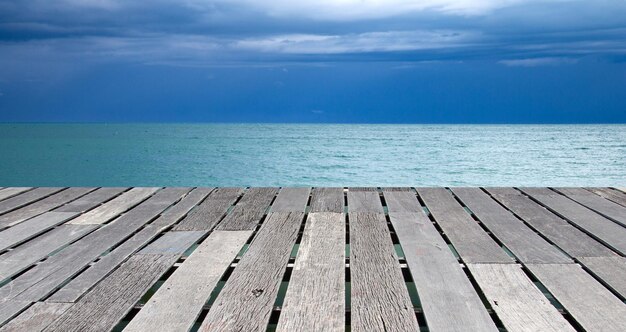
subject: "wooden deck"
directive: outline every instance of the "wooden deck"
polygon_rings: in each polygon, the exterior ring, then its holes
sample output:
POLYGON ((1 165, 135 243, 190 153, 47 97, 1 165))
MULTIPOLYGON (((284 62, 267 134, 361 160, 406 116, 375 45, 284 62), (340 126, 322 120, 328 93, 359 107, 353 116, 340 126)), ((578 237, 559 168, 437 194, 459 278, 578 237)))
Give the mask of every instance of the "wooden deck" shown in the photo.
POLYGON ((0 331, 340 331, 626 331, 626 191, 616 188, 0 188, 0 331))

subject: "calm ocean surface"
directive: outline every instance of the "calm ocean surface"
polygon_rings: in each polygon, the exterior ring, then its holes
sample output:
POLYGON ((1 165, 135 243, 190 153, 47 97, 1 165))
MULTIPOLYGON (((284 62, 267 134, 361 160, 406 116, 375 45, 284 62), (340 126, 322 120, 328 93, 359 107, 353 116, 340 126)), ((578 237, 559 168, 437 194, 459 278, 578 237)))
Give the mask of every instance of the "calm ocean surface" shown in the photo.
POLYGON ((626 125, 345 125, 239 124, 0 124, 0 186, 346 186, 626 186, 626 125))

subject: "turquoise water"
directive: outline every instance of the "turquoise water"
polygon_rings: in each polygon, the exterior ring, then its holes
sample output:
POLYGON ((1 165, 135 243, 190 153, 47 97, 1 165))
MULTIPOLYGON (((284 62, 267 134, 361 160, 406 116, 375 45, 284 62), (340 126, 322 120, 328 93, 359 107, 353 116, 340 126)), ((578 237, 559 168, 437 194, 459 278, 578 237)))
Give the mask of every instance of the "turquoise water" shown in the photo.
POLYGON ((316 186, 621 186, 626 185, 626 125, 466 125, 320 125, 264 124, 0 124, 0 186, 283 186, 307 185, 316 186))

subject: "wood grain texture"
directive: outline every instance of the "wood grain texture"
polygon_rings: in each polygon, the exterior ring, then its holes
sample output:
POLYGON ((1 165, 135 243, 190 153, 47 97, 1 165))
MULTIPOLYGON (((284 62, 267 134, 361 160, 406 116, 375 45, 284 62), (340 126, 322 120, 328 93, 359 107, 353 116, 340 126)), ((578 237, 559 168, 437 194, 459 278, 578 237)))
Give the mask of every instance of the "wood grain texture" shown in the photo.
POLYGON ((156 187, 146 187, 144 188, 134 188, 126 192, 106 203, 90 211, 71 221, 72 224, 102 224, 107 222, 127 210, 137 205, 160 189, 156 187))
POLYGON ((43 214, 9 228, 0 232, 0 251, 1 251, 14 246, 40 234, 70 219, 76 215, 76 213, 70 212, 48 212, 43 214))
POLYGON ((569 331, 574 332, 575 330, 524 273, 518 265, 508 264, 468 264, 468 268, 506 329, 511 332, 524 331, 569 331))
POLYGON ((147 244, 165 229, 180 220, 181 218, 210 192, 211 188, 199 188, 194 190, 186 196, 179 202, 164 212, 154 221, 120 245, 111 252, 99 260, 85 271, 65 285, 47 300, 51 302, 74 302, 88 290, 101 280, 120 264, 138 250, 147 244))
POLYGON ((557 188, 555 189, 575 201, 600 214, 618 223, 623 226, 626 226, 626 207, 581 188, 557 188))
POLYGON ((477 293, 445 242, 421 208, 414 193, 405 191, 385 191, 384 195, 388 206, 390 219, 399 239, 417 289, 428 326, 430 331, 498 331, 477 293))
POLYGON ((0 332, 38 332, 43 330, 47 326, 55 320, 69 308, 72 305, 68 303, 46 303, 38 302, 33 305, 14 319, 0 329, 0 332))
POLYGON ((26 191, 18 195, 0 201, 0 215, 22 207, 27 205, 60 191, 65 188, 53 187, 39 187, 41 188, 36 188, 29 191, 26 191))
POLYGON ((282 308, 277 331, 343 331, 345 327, 345 224, 343 213, 319 212, 309 214, 307 220, 292 273, 288 290, 282 308))
POLYGON ((0 327, 22 311, 31 305, 30 301, 5 300, 4 300, 0 300, 0 327))
POLYGON ((94 188, 82 188, 78 187, 76 188, 69 188, 38 201, 13 211, 0 216, 0 229, 12 226, 49 211, 65 203, 80 197, 96 189, 94 188))
POLYGON ((271 212, 261 227, 246 253, 240 261, 218 296, 200 327, 201 331, 227 330, 248 331, 265 331, 267 327, 274 302, 289 259, 292 248, 296 240, 298 231, 304 216, 304 212, 271 212))
POLYGON ((588 331, 612 331, 619 332, 626 331, 626 305, 578 266, 574 264, 528 264, 527 266, 532 273, 555 297, 581 326, 588 331))
POLYGON ((195 208, 179 223, 174 228, 174 230, 181 231, 210 230, 222 220, 226 214, 228 210, 241 194, 244 190, 240 188, 217 188, 201 203, 195 208))
POLYGON ((626 193, 621 191, 609 188, 595 187, 590 188, 584 188, 604 198, 621 205, 626 207, 626 193))
POLYGON ((278 191, 278 188, 250 188, 237 203, 233 208, 217 227, 218 230, 254 230, 265 214, 278 191))
POLYGON ((310 206, 311 204, 310 212, 327 212, 344 213, 344 193, 343 188, 327 188, 313 188, 310 206))
POLYGON ((349 190, 347 194, 348 208, 349 213, 358 212, 384 213, 384 212, 380 198, 380 194, 376 191, 357 191, 349 190))
MULTIPOLYGON (((351 246, 350 257, 351 279, 351 331, 415 331, 419 329, 414 312, 386 223, 385 214, 368 212, 350 212, 350 236, 351 246)), ((349 195, 348 204, 352 204, 349 195)))
POLYGON ((97 225, 61 225, 55 229, 24 244, 0 256, 0 282, 24 270, 38 261, 44 258, 51 253, 80 238, 97 228, 97 225))
POLYGON ((591 273, 595 275, 604 282, 624 299, 626 299, 626 258, 624 257, 614 256, 616 257, 585 257, 579 259, 582 264, 591 271, 591 273))
POLYGON ((1 190, 0 191, 0 201, 14 196, 32 189, 32 187, 8 187, 1 190))
POLYGON ((589 234, 606 245, 618 251, 623 255, 626 254, 626 228, 608 219, 564 196, 545 188, 520 188, 525 192, 557 214, 568 220, 572 223, 583 229, 589 234))
POLYGON ((144 306, 123 331, 188 331, 192 326, 217 283, 246 241, 252 235, 252 231, 215 231, 206 239, 202 243, 166 281, 144 306))
POLYGON ((509 209, 571 256, 576 258, 587 257, 615 256, 614 252, 582 231, 572 225, 562 218, 556 215, 513 188, 486 188, 487 191, 498 201, 509 209))
POLYGON ((307 188, 282 188, 279 192, 276 198, 271 207, 271 212, 293 212, 304 211, 307 205, 309 198, 311 188, 305 187, 307 188))
POLYGON ((465 263, 513 263, 514 259, 507 255, 502 248, 485 233, 478 223, 474 220, 471 217, 446 189, 442 188, 417 188, 418 193, 425 203, 428 209, 444 232, 465 263))
POLYGON ((15 298, 21 300, 38 301, 55 290, 60 285, 79 272, 87 265, 106 251, 124 240, 146 223, 153 219, 187 192, 187 189, 173 188, 168 188, 158 192, 144 203, 108 224, 62 250, 53 256, 13 280, 0 288, 0 299, 8 299, 15 298))
POLYGON ((99 283, 79 301, 66 310, 60 317, 47 327, 43 331, 110 331, 126 314, 141 297, 172 265, 176 260, 178 256, 168 255, 135 255, 123 264, 103 281, 99 283))
POLYGON ((90 210, 111 199, 117 196, 128 189, 124 187, 104 187, 96 190, 88 194, 66 204, 54 210, 58 212, 84 212, 90 210))
POLYGON ((573 263, 573 261, 554 246, 549 243, 538 235, 510 212, 504 208, 479 188, 454 188, 453 191, 464 203, 495 236, 523 263, 573 263))

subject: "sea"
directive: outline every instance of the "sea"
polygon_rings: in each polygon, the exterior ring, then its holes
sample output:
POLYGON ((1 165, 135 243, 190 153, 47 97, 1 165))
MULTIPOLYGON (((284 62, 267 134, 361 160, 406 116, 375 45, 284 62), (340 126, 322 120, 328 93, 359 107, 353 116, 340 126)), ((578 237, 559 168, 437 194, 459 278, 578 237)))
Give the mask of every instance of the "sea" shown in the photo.
POLYGON ((0 124, 0 186, 268 186, 575 186, 626 186, 626 125, 422 125, 334 124, 0 124))

